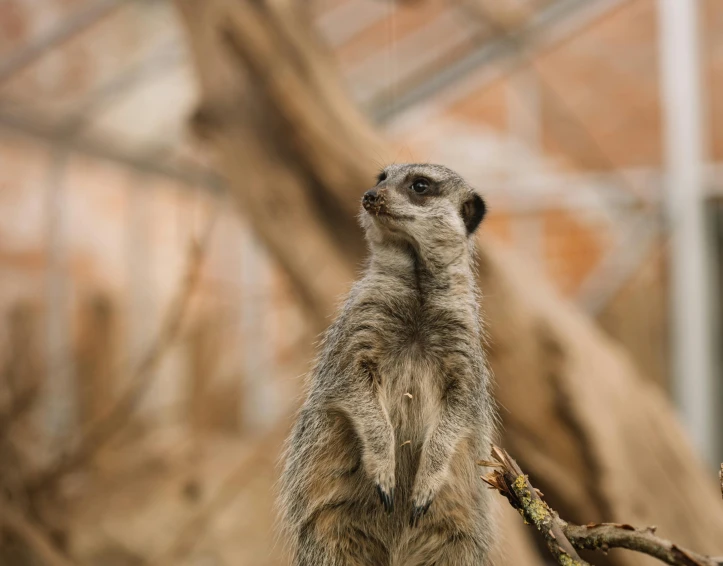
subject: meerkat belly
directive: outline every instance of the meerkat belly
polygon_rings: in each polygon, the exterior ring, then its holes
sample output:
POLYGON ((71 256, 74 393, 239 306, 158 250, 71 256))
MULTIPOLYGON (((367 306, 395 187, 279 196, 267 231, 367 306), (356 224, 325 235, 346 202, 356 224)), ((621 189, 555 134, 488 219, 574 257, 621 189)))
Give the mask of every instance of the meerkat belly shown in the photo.
POLYGON ((416 352, 412 351, 388 361, 385 365, 382 393, 395 433, 396 448, 397 486, 401 491, 400 495, 408 494, 411 489, 418 464, 420 452, 429 429, 437 420, 441 403, 440 377, 434 365, 416 352))

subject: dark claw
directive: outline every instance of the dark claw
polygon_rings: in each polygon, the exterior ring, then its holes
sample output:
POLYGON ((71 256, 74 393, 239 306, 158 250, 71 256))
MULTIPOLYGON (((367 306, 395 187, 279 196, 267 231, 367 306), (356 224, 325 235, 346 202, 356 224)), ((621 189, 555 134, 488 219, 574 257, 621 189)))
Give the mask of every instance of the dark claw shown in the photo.
POLYGON ((386 513, 392 513, 394 506, 394 492, 393 487, 390 493, 386 493, 382 487, 377 483, 376 489, 380 499, 384 507, 386 513))
POLYGON ((415 505, 413 509, 412 514, 410 520, 410 527, 414 528, 417 526, 421 518, 426 514, 430 507, 432 502, 433 501, 429 500, 424 505, 420 506, 415 505))

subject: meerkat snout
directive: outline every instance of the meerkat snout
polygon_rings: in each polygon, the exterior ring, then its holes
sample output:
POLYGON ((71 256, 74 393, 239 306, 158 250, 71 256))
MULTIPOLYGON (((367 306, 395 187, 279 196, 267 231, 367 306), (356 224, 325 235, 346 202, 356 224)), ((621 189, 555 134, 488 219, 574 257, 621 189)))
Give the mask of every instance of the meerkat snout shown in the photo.
POLYGON ((379 197, 379 195, 376 189, 372 189, 365 192, 362 198, 362 203, 363 207, 367 210, 374 207, 379 197))
POLYGON ((362 198, 362 206, 368 213, 374 216, 385 215, 388 213, 386 205, 387 190, 383 188, 379 189, 374 188, 365 192, 362 198))

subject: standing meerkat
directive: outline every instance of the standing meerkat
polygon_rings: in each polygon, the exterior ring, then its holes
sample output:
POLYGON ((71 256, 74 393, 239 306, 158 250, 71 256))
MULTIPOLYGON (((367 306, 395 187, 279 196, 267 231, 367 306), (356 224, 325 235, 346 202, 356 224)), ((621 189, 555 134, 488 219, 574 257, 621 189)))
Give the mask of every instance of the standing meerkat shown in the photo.
POLYGON ((488 456, 496 417, 489 389, 490 375, 481 343, 482 335, 473 262, 474 245, 472 236, 487 211, 483 200, 459 175, 444 166, 424 164, 391 165, 379 174, 377 186, 363 194, 361 220, 372 255, 365 273, 354 286, 338 318, 327 331, 307 395, 287 445, 280 497, 283 525, 292 544, 293 566, 480 566, 487 564, 493 533, 488 493, 478 476, 477 461, 488 456))

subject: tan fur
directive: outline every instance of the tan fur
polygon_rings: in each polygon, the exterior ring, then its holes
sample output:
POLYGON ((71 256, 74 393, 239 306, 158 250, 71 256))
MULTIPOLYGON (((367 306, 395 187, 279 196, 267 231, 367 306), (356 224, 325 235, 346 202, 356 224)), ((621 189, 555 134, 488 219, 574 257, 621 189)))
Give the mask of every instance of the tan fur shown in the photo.
POLYGON ((364 196, 361 220, 371 249, 370 264, 361 280, 355 284, 339 317, 327 332, 307 397, 288 443, 280 496, 283 524, 292 546, 294 566, 478 566, 487 563, 493 530, 488 504, 488 494, 478 476, 476 461, 488 455, 494 420, 493 405, 488 392, 489 374, 481 344, 482 334, 474 276, 472 235, 484 213, 484 201, 457 175, 445 167, 430 165, 396 165, 385 168, 376 187, 364 196))

